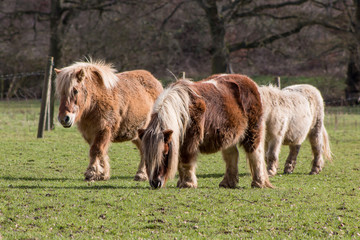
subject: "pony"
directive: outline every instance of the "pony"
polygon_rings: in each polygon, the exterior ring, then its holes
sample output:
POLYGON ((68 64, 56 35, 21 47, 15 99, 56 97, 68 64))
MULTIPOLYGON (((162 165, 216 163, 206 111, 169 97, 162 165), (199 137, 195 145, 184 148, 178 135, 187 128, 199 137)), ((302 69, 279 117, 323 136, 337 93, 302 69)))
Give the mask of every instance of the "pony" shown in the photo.
MULTIPOLYGON (((110 167, 108 153, 108 148, 111 142, 115 142, 132 141, 140 151, 140 155, 142 156, 140 145, 142 143, 138 137, 137 129, 146 127, 149 122, 152 107, 156 99, 163 90, 161 83, 150 73, 144 70, 137 70, 118 73, 111 64, 107 64, 103 61, 94 61, 90 60, 86 62, 77 62, 61 69, 55 69, 57 75, 56 80, 56 91, 60 99, 58 118, 63 127, 68 128, 76 124, 83 137, 90 146, 90 161, 87 169, 85 173, 85 180, 89 181, 106 180, 110 179, 110 167)), ((147 180, 147 176, 144 162, 142 157, 134 180, 147 180)))
POLYGON ((329 160, 333 157, 330 148, 329 138, 324 123, 324 104, 322 96, 318 89, 310 85, 304 84, 288 86, 281 90, 273 86, 263 86, 259 87, 262 101, 264 118, 266 128, 265 147, 268 174, 272 176, 276 175, 278 166, 280 149, 282 144, 289 146, 290 151, 285 164, 284 171, 285 175, 294 172, 298 153, 302 144, 307 137, 310 142, 313 154, 312 167, 310 174, 318 174, 322 169, 324 164, 323 155, 329 160))
POLYGON ((177 188, 197 188, 197 179, 195 173, 197 156, 199 152, 207 154, 221 151, 226 165, 226 171, 224 177, 218 186, 226 188, 235 188, 238 183, 238 161, 239 155, 237 144, 244 146, 252 177, 251 186, 261 188, 272 187, 266 169, 266 165, 264 157, 264 138, 262 122, 262 105, 257 86, 251 79, 243 75, 231 74, 212 75, 211 77, 198 82, 192 82, 186 79, 179 80, 166 88, 156 101, 153 108, 150 122, 147 128, 139 130, 139 136, 142 141, 142 150, 151 188, 164 187, 168 179, 173 178, 178 169, 179 177, 177 188))

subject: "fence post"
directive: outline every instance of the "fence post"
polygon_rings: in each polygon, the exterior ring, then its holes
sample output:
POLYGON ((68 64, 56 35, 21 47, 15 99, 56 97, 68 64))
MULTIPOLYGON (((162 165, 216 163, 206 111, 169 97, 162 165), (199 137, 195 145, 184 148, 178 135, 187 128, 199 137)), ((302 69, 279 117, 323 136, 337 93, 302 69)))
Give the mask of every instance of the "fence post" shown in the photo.
POLYGON ((281 83, 280 76, 277 76, 276 79, 276 84, 279 89, 281 89, 281 83))
POLYGON ((45 121, 48 122, 48 128, 49 126, 49 121, 50 115, 49 117, 50 100, 51 82, 53 63, 53 57, 49 57, 47 63, 46 67, 44 80, 42 92, 42 97, 41 110, 39 120, 38 131, 37 138, 43 138, 43 134, 45 127, 45 121))
MULTIPOLYGON (((51 88, 50 101, 50 105, 49 114, 50 118, 49 122, 50 130, 53 130, 55 127, 54 120, 54 116, 55 98, 55 76, 52 76, 51 79, 51 88)), ((53 71, 54 65, 54 61, 52 64, 52 73, 53 71)))
POLYGON ((3 100, 4 96, 4 80, 5 82, 4 78, 1 78, 0 76, 1 86, 0 95, 0 99, 3 100))

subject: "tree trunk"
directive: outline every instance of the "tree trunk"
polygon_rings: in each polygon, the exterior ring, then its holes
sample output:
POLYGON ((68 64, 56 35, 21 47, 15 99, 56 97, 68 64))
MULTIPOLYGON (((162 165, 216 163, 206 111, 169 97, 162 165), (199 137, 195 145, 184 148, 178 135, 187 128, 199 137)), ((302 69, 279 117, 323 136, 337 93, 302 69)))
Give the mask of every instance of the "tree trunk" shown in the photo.
MULTIPOLYGON (((50 37, 49 56, 53 56, 53 61, 55 67, 59 64, 61 56, 61 38, 59 29, 60 27, 62 10, 60 4, 60 0, 51 0, 51 6, 50 29, 50 33, 51 31, 50 37)), ((55 128, 54 123, 55 91, 55 87, 54 76, 51 82, 50 108, 50 129, 54 129, 55 128)))
POLYGON ((354 98, 359 98, 360 94, 360 72, 359 63, 356 61, 360 58, 357 55, 357 51, 353 49, 352 49, 350 50, 349 51, 349 60, 347 68, 347 75, 346 84, 347 86, 345 90, 346 98, 349 99, 350 103, 354 102, 357 100, 354 98))
POLYGON ((355 11, 354 32, 354 43, 348 46, 349 55, 349 59, 347 69, 347 75, 346 84, 347 86, 345 90, 346 98, 348 98, 351 104, 356 102, 355 98, 359 98, 360 94, 360 0, 354 0, 355 11))
POLYGON ((54 57, 54 66, 57 66, 61 56, 61 47, 60 45, 61 37, 59 33, 59 30, 61 22, 61 12, 62 12, 60 4, 60 0, 51 0, 51 7, 50 28, 50 32, 51 32, 50 36, 50 40, 49 55, 53 57, 54 57))
POLYGON ((225 41, 225 32, 226 34, 224 19, 219 15, 216 3, 216 0, 197 0, 202 9, 204 9, 209 24, 212 43, 211 50, 210 48, 210 53, 212 57, 211 70, 213 74, 220 73, 225 73, 230 69, 229 64, 229 53, 225 41))

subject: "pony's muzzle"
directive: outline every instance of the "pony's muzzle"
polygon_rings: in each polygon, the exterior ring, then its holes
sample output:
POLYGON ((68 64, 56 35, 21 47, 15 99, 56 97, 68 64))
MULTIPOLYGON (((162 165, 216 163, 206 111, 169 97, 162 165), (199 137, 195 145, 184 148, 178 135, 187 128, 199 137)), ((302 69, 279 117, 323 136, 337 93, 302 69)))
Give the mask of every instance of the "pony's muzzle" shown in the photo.
POLYGON ((61 118, 62 117, 58 116, 58 120, 62 125, 63 127, 68 128, 72 126, 73 122, 73 117, 69 115, 65 115, 65 116, 61 118))
POLYGON ((149 180, 150 184, 153 189, 161 188, 162 184, 162 181, 159 179, 151 179, 153 180, 149 180))

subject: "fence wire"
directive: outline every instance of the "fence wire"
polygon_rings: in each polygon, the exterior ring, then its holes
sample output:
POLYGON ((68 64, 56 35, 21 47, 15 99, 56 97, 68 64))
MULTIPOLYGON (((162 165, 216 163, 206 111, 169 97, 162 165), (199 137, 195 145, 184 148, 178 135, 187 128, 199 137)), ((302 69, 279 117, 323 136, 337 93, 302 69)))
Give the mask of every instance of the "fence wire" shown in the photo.
POLYGON ((13 79, 26 77, 33 76, 43 76, 45 73, 41 71, 37 72, 21 72, 23 73, 10 74, 0 75, 0 79, 7 80, 11 80, 13 79))

